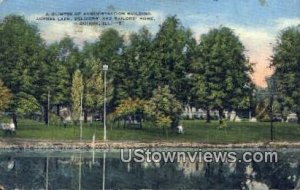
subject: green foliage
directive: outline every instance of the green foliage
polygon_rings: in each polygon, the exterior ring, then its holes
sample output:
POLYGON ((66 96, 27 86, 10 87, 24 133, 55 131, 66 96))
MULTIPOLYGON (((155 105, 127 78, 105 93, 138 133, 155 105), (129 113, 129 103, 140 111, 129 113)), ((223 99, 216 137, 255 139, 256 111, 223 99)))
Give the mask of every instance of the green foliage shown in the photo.
POLYGON ((44 83, 39 83, 39 78, 41 78, 44 73, 39 72, 43 69, 43 57, 44 43, 39 35, 37 27, 33 25, 26 22, 23 17, 12 15, 5 17, 2 23, 0 23, 0 75, 5 85, 9 87, 13 95, 12 103, 10 107, 11 111, 16 111, 17 107, 12 106, 15 105, 24 104, 24 99, 18 99, 24 96, 16 96, 20 93, 23 93, 37 97, 41 94, 38 92, 42 89, 41 86, 44 83))
POLYGON ((138 33, 134 33, 130 35, 129 40, 129 45, 125 47, 123 53, 121 62, 116 72, 114 81, 116 93, 115 92, 117 104, 124 99, 130 98, 148 99, 151 95, 154 88, 153 86, 154 82, 151 78, 151 72, 149 68, 149 65, 151 61, 151 39, 152 37, 148 29, 142 28, 138 33))
POLYGON ((81 70, 76 70, 73 77, 71 94, 72 98, 72 118, 74 121, 78 121, 80 119, 81 113, 81 98, 83 95, 83 91, 84 87, 83 82, 82 75, 80 71, 81 70))
POLYGON ((10 123, 11 121, 11 117, 3 114, 0 112, 0 123, 10 123))
POLYGON ((85 60, 87 66, 91 67, 91 69, 88 73, 86 69, 85 71, 87 72, 83 74, 89 75, 84 77, 85 79, 85 93, 84 95, 85 99, 85 106, 90 109, 96 109, 103 105, 104 97, 103 91, 104 87, 104 84, 102 74, 98 65, 100 61, 97 60, 93 58, 91 58, 85 60))
POLYGON ((119 60, 121 51, 123 47, 123 38, 119 33, 118 31, 112 28, 111 28, 104 31, 103 32, 99 38, 99 39, 94 45, 94 55, 99 59, 105 64, 107 64, 110 66, 114 66, 118 61, 119 60))
POLYGON ((299 26, 295 27, 291 27, 286 29, 282 31, 278 38, 278 41, 274 49, 274 53, 272 65, 275 69, 274 79, 276 87, 275 85, 276 92, 281 100, 284 104, 291 108, 291 111, 297 112, 298 118, 298 122, 300 122, 300 69, 299 71, 300 65, 300 27, 299 26))
POLYGON ((117 30, 111 28, 102 32, 98 39, 95 43, 91 44, 86 44, 84 50, 83 55, 89 57, 87 58, 93 57, 98 60, 101 60, 101 63, 109 66, 109 70, 107 72, 107 77, 109 81, 108 84, 112 83, 113 89, 111 86, 112 100, 112 105, 115 106, 124 98, 119 98, 119 88, 117 87, 121 80, 126 77, 126 73, 121 72, 122 62, 121 56, 123 55, 123 36, 121 36, 117 30))
MULTIPOLYGON (((91 57, 84 60, 86 62, 84 62, 87 68, 85 68, 83 75, 85 87, 84 90, 84 107, 90 111, 96 111, 102 108, 103 107, 104 99, 104 77, 103 75, 101 62, 93 57, 91 57)), ((108 102, 112 99, 113 89, 111 80, 110 79, 107 83, 107 92, 106 97, 108 102)))
POLYGON ((58 46, 59 50, 57 55, 56 58, 66 67, 67 71, 71 77, 71 80, 73 75, 77 69, 81 69, 81 63, 82 63, 79 50, 77 46, 75 44, 73 40, 73 39, 68 36, 66 36, 59 42, 58 46))
POLYGON ((182 107, 181 103, 177 100, 173 94, 172 95, 168 86, 162 87, 159 86, 153 93, 153 95, 149 102, 146 106, 145 111, 147 115, 151 116, 159 128, 160 127, 175 127, 178 125, 182 111, 182 107))
POLYGON ((226 120, 222 120, 220 123, 220 124, 218 128, 219 129, 227 129, 228 128, 227 121, 226 120))
POLYGON ((226 109, 231 110, 244 109, 249 107, 249 97, 253 88, 251 83, 250 74, 252 71, 252 66, 246 58, 244 53, 245 49, 237 36, 233 32, 231 29, 224 27, 219 27, 221 28, 210 30, 208 34, 201 35, 201 41, 196 51, 198 56, 193 59, 193 74, 192 78, 194 86, 192 91, 194 94, 194 98, 196 103, 206 108, 212 108, 221 110, 226 109))
POLYGON ((60 126, 61 124, 61 118, 55 114, 51 113, 49 115, 49 119, 51 120, 48 122, 52 125, 60 126))
MULTIPOLYGON (((106 29, 93 44, 86 42, 82 50, 78 48, 71 37, 67 36, 58 42, 46 46, 36 26, 25 21, 23 17, 11 15, 5 18, 0 24, 0 75, 5 87, 9 88, 12 96, 9 106, 0 105, 14 112, 33 112, 44 109, 46 115, 48 94, 50 90, 50 107, 75 105, 77 113, 79 106, 78 92, 84 87, 84 109, 91 113, 101 109, 103 102, 103 81, 102 64, 108 64, 108 110, 113 111, 117 105, 121 105, 130 98, 134 100, 152 100, 152 105, 145 103, 147 105, 144 109, 157 118, 164 118, 161 123, 166 123, 168 116, 174 127, 179 117, 176 111, 161 111, 168 110, 165 102, 161 100, 160 106, 155 107, 155 95, 151 98, 153 91, 159 86, 167 86, 172 97, 184 104, 200 106, 207 109, 232 110, 248 109, 254 101, 252 95, 253 85, 250 78, 252 67, 245 55, 245 48, 233 31, 226 27, 216 28, 201 36, 200 45, 196 43, 191 31, 184 26, 176 16, 167 17, 160 27, 158 32, 152 35, 148 29, 144 27, 139 31, 130 35, 128 43, 124 43, 123 37, 116 29, 106 29), (75 76, 76 71, 81 70, 81 77, 75 76), (159 114, 152 110, 158 110, 159 114)), ((276 100, 273 108, 283 113, 287 108, 300 114, 299 69, 299 27, 285 29, 280 35, 274 52, 273 65, 276 70, 275 74, 278 81, 276 100)), ((1 101, 7 101, 3 97, 1 101)))
POLYGON ((4 85, 1 79, 0 81, 0 98, 1 96, 0 101, 0 109, 1 111, 5 109, 9 104, 11 100, 11 95, 12 97, 10 90, 6 87, 4 85))
POLYGON ((47 87, 48 88, 44 88, 44 91, 40 97, 41 97, 41 102, 47 102, 48 91, 50 90, 51 98, 50 104, 62 105, 66 105, 69 104, 70 100, 69 99, 71 91, 70 89, 71 85, 71 76, 68 72, 68 68, 66 64, 61 60, 61 51, 60 53, 62 47, 59 46, 59 44, 53 44, 49 46, 48 46, 46 50, 45 57, 45 71, 44 78, 41 78, 41 83, 43 84, 44 83, 47 87))
POLYGON ((16 112, 22 114, 27 114, 37 112, 40 110, 40 106, 37 100, 34 96, 21 92, 16 95, 16 96, 18 100, 17 103, 16 108, 16 112))
POLYGON ((188 102, 189 90, 189 78, 187 77, 190 66, 191 53, 196 43, 195 39, 193 38, 190 30, 185 29, 182 25, 180 21, 176 16, 172 16, 167 18, 161 26, 158 32, 153 40, 151 54, 151 62, 149 65, 150 75, 155 89, 157 84, 161 86, 168 85, 171 91, 176 97, 178 99, 183 102, 188 102))
POLYGON ((117 107, 114 113, 112 114, 115 119, 119 118, 123 118, 127 116, 138 114, 142 114, 143 113, 145 109, 145 106, 147 103, 148 102, 143 100, 137 99, 134 100, 134 99, 129 98, 125 100, 122 100, 120 104, 117 107))
POLYGON ((172 123, 172 121, 170 117, 168 116, 158 115, 156 121, 155 120, 156 126, 158 126, 164 128, 170 127, 172 123))

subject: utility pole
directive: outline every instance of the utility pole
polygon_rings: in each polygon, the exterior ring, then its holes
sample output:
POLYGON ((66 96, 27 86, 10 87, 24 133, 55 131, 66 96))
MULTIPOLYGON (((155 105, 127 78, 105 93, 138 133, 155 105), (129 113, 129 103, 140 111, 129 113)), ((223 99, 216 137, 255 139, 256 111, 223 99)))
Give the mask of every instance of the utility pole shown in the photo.
POLYGON ((105 190, 105 182, 106 178, 105 180, 106 168, 106 150, 104 150, 103 155, 103 169, 102 174, 103 172, 102 177, 102 189, 105 190))
POLYGON ((82 140, 82 119, 83 105, 83 92, 81 92, 80 103, 80 115, 79 119, 80 121, 80 140, 82 140))
POLYGON ((50 90, 48 90, 48 99, 47 103, 48 101, 47 110, 47 126, 49 126, 50 120, 49 116, 50 108, 50 90))
POLYGON ((107 138, 106 135, 106 94, 107 88, 106 90, 107 86, 106 79, 106 74, 108 69, 108 65, 103 65, 104 77, 104 113, 103 117, 104 127, 104 135, 103 139, 105 142, 107 138))
POLYGON ((82 188, 81 189, 82 184, 81 186, 82 176, 82 156, 80 152, 79 163, 79 168, 78 183, 78 189, 81 190, 82 188))
POLYGON ((48 183, 49 185, 49 173, 48 175, 49 171, 49 158, 47 155, 46 162, 46 182, 45 187, 46 185, 46 190, 48 190, 48 185, 49 187, 48 183))

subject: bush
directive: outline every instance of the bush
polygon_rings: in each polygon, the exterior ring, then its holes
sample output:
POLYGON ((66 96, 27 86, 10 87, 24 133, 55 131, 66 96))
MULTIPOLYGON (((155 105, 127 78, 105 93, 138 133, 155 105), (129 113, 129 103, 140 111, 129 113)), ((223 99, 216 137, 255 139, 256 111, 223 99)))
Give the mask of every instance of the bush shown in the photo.
POLYGON ((0 113, 0 123, 9 123, 11 120, 12 119, 8 116, 0 113))
POLYGON ((50 112, 49 119, 51 121, 49 121, 51 125, 60 125, 61 123, 61 118, 55 114, 51 113, 50 112))

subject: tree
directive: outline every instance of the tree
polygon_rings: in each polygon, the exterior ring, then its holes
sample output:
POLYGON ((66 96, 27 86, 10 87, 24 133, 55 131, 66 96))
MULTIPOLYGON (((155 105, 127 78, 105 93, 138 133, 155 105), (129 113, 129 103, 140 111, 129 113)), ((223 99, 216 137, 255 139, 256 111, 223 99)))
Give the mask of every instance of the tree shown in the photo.
POLYGON ((113 64, 117 62, 120 57, 121 52, 122 54, 123 42, 123 38, 116 29, 111 28, 104 31, 96 42, 94 46, 94 56, 99 59, 104 63, 110 65, 108 66, 113 66, 113 64))
POLYGON ((35 25, 31 25, 26 22, 21 16, 6 16, 4 20, 0 25, 0 66, 1 64, 0 71, 1 77, 3 81, 11 90, 13 94, 23 91, 29 94, 33 94, 37 87, 36 87, 34 82, 37 77, 36 71, 38 71, 41 65, 40 64, 42 60, 41 53, 43 49, 44 45, 43 41, 40 37, 37 29, 35 25))
POLYGON ((270 96, 269 88, 256 88, 255 95, 254 93, 255 103, 255 111, 256 119, 258 119, 260 121, 265 121, 269 120, 268 108, 270 107, 269 105, 270 101, 269 94, 270 96))
POLYGON ((60 60, 61 58, 59 54, 60 54, 60 48, 59 44, 55 43, 47 47, 46 52, 45 60, 47 67, 48 65, 46 77, 47 76, 46 82, 47 80, 48 91, 50 91, 51 99, 51 104, 56 105, 57 107, 57 113, 55 114, 59 115, 60 106, 63 105, 68 105, 70 102, 70 96, 71 76, 73 76, 68 73, 68 67, 60 60))
POLYGON ((142 121, 144 117, 145 108, 148 103, 148 102, 144 100, 128 98, 129 99, 123 100, 122 100, 120 104, 117 107, 115 111, 116 112, 113 112, 111 116, 112 116, 114 120, 118 120, 123 119, 124 121, 128 119, 130 123, 136 120, 140 123, 140 128, 142 128, 142 121))
POLYGON ((238 37, 234 34, 232 30, 226 27, 219 27, 221 28, 210 30, 208 34, 201 35, 201 41, 198 47, 198 57, 194 62, 194 75, 193 77, 195 82, 194 91, 197 101, 204 106, 207 110, 212 109, 218 109, 219 111, 220 119, 222 119, 223 111, 225 109, 232 110, 249 108, 249 99, 253 86, 250 78, 250 74, 252 71, 252 66, 248 61, 244 53, 245 49, 238 37))
POLYGON ((168 86, 160 87, 160 86, 155 90, 153 91, 153 95, 148 104, 147 104, 145 109, 145 113, 152 117, 158 127, 170 127, 175 128, 178 124, 180 120, 180 116, 182 112, 182 107, 181 103, 177 100, 173 94, 172 95, 168 86))
POLYGON ((78 47, 75 44, 72 38, 68 36, 65 36, 58 44, 59 51, 57 57, 58 55, 58 58, 61 62, 66 68, 70 76, 71 81, 72 79, 72 77, 76 70, 78 69, 82 69, 83 66, 82 61, 78 47))
POLYGON ((298 26, 296 27, 290 27, 282 31, 279 36, 277 42, 276 46, 274 49, 274 53, 271 66, 276 69, 274 75, 276 78, 276 88, 285 105, 290 106, 290 110, 296 112, 298 119, 298 123, 300 123, 300 27, 298 26))
MULTIPOLYGON (((123 49, 124 43, 123 36, 120 35, 118 31, 112 28, 111 28, 104 31, 103 32, 99 38, 92 46, 93 48, 89 47, 91 46, 86 46, 86 50, 88 50, 92 49, 93 53, 93 55, 96 59, 101 60, 102 63, 108 65, 109 69, 107 73, 108 80, 112 80, 113 84, 114 87, 118 85, 126 73, 123 73, 119 72, 121 67, 122 67, 121 56, 123 53, 123 49)), ((118 100, 117 90, 114 90, 113 93, 112 100, 110 104, 110 105, 115 106, 119 103, 118 100)), ((108 106, 108 110, 111 111, 110 106, 108 106)))
POLYGON ((210 116, 211 102, 213 101, 209 95, 210 94, 210 90, 208 86, 207 79, 203 73, 204 72, 205 72, 204 68, 201 68, 202 64, 196 65, 200 62, 195 62, 194 65, 194 69, 195 73, 193 73, 192 78, 192 83, 193 85, 191 90, 192 94, 192 100, 195 106, 200 106, 205 109, 206 109, 206 121, 209 122, 210 122, 210 116))
MULTIPOLYGON (((91 57, 91 58, 86 59, 85 62, 86 67, 90 67, 92 69, 89 71, 86 70, 86 74, 90 72, 89 76, 85 76, 84 79, 85 88, 84 89, 84 99, 85 120, 86 122, 86 117, 88 112, 92 112, 94 113, 98 111, 103 108, 104 98, 104 81, 102 71, 102 66, 100 61, 96 59, 91 57)), ((110 79, 107 83, 107 92, 106 97, 108 103, 111 100, 113 92, 112 82, 110 79)))
POLYGON ((1 96, 0 101, 0 109, 1 111, 8 107, 9 104, 11 100, 12 95, 10 91, 7 87, 5 87, 3 82, 2 81, 1 79, 0 81, 0 98, 1 96))
POLYGON ((68 73, 66 64, 61 60, 60 53, 60 49, 59 44, 55 43, 44 48, 44 49, 41 53, 43 60, 40 65, 40 68, 36 72, 38 76, 35 83, 39 88, 36 90, 34 95, 43 109, 44 119, 45 124, 48 124, 48 118, 49 112, 52 106, 56 106, 57 108, 56 114, 59 115, 61 105, 69 105, 71 90, 70 92, 71 80, 70 81, 71 75, 68 73), (48 98, 50 98, 50 105, 48 105, 48 98))
POLYGON ((24 100, 19 98, 22 97, 28 98, 32 96, 40 95, 38 92, 42 89, 41 84, 37 81, 41 76, 39 71, 43 68, 43 56, 44 42, 40 36, 36 26, 26 22, 23 17, 12 15, 5 17, 2 23, 0 23, 0 75, 5 85, 10 89, 13 96, 9 107, 9 111, 13 112, 13 119, 16 126, 17 126, 17 119, 16 115, 17 105, 24 100), (18 93, 26 94, 26 96, 19 96, 18 93))
POLYGON ((116 94, 116 99, 117 103, 124 99, 131 98, 135 99, 137 98, 142 99, 146 99, 150 98, 154 89, 153 85, 154 81, 151 81, 150 76, 151 72, 148 68, 150 62, 151 52, 151 47, 152 37, 150 32, 147 28, 143 27, 138 33, 134 33, 130 35, 129 40, 129 45, 124 48, 124 54, 123 52, 121 63, 115 76, 117 80, 115 84, 116 94))
POLYGON ((101 72, 98 71, 100 70, 95 68, 95 71, 85 83, 85 107, 87 110, 88 111, 92 111, 94 112, 100 109, 101 106, 103 106, 104 98, 104 91, 103 93, 104 85, 103 78, 101 72))
POLYGON ((151 52, 151 62, 148 67, 151 72, 149 80, 153 81, 152 85, 153 85, 155 89, 157 84, 162 85, 160 86, 168 85, 171 91, 171 93, 175 95, 177 99, 183 102, 188 103, 189 91, 189 80, 188 76, 190 67, 191 57, 190 53, 193 49, 196 42, 192 35, 191 31, 183 27, 180 21, 176 16, 172 16, 167 18, 161 26, 153 41, 151 52))
POLYGON ((21 92, 16 95, 18 98, 18 104, 16 106, 16 113, 18 114, 25 115, 32 114, 39 111, 40 109, 40 105, 37 100, 33 95, 29 95, 21 92))
POLYGON ((83 95, 84 86, 83 83, 82 75, 80 71, 81 70, 76 70, 73 77, 71 93, 72 101, 72 117, 73 121, 78 122, 81 116, 81 99, 83 95))

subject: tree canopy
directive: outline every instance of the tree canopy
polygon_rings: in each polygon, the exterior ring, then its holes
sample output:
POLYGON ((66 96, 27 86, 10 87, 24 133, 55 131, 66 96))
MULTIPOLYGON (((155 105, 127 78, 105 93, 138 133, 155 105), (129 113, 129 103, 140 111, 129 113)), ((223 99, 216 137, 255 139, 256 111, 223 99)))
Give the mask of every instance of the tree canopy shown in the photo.
POLYGON ((1 79, 0 82, 0 98, 1 96, 0 101, 0 109, 1 111, 5 109, 9 104, 11 100, 11 95, 12 97, 10 90, 6 87, 5 87, 3 82, 2 81, 1 79))
POLYGON ((217 109, 221 111, 225 109, 230 110, 234 110, 249 107, 249 98, 251 94, 251 86, 253 86, 251 80, 250 75, 252 71, 252 67, 245 55, 245 48, 238 38, 230 28, 224 27, 210 30, 208 33, 201 36, 201 41, 196 50, 198 55, 193 61, 193 74, 192 78, 194 86, 193 89, 194 97, 196 104, 204 105, 205 109, 217 109))
POLYGON ((300 27, 299 26, 295 27, 290 27, 282 31, 279 36, 277 42, 276 46, 274 49, 274 55, 272 60, 272 64, 271 66, 275 68, 274 79, 276 82, 276 91, 283 102, 286 106, 290 107, 291 111, 296 112, 298 117, 298 123, 300 123, 300 27))
POLYGON ((73 77, 72 86, 72 91, 71 95, 72 97, 72 118, 74 121, 78 121, 80 119, 82 111, 81 109, 81 105, 83 98, 84 86, 81 72, 79 71, 81 70, 76 70, 73 77))
MULTIPOLYGON (((79 47, 70 36, 66 36, 57 42, 50 44, 46 44, 40 35, 37 27, 19 16, 9 15, 0 24, 0 76, 4 85, 11 93, 10 103, 2 107, 9 111, 16 113, 33 112, 42 112, 47 124, 48 107, 57 106, 57 115, 61 106, 72 107, 75 114, 78 110, 78 98, 83 92, 83 111, 92 114, 101 111, 104 98, 102 65, 106 64, 110 67, 107 72, 108 82, 108 112, 113 112, 123 105, 125 100, 132 100, 149 101, 156 114, 160 114, 162 123, 171 122, 172 127, 177 124, 182 110, 182 105, 192 105, 206 109, 218 109, 222 114, 222 110, 232 110, 249 109, 254 85, 251 80, 252 66, 245 54, 245 48, 237 35, 230 28, 222 26, 211 30, 207 33, 202 35, 199 42, 193 37, 193 33, 189 28, 185 28, 179 19, 175 16, 170 16, 160 25, 157 33, 153 34, 145 27, 125 37, 115 29, 104 30, 99 37, 92 42, 85 42, 83 47, 79 47), (50 105, 47 104, 50 97, 50 105)), ((286 106, 291 106, 292 110, 299 113, 299 27, 294 27, 285 30, 280 34, 277 45, 274 51, 273 64, 278 82, 278 90, 283 98, 279 101, 286 106)))
POLYGON ((148 104, 146 106, 145 111, 155 122, 158 127, 167 127, 172 126, 170 127, 174 128, 178 126, 180 120, 180 116, 182 112, 182 105, 175 97, 171 92, 168 86, 161 87, 159 86, 158 88, 153 91, 153 95, 150 99, 148 104))

